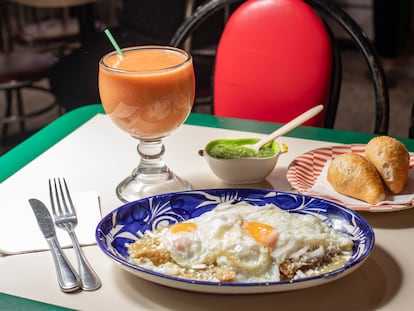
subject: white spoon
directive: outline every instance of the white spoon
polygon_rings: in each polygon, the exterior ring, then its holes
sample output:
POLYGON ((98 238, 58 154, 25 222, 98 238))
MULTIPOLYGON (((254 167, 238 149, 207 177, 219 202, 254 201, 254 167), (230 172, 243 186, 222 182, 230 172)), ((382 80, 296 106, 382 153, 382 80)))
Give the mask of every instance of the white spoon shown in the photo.
POLYGON ((305 122, 315 116, 323 110, 323 105, 318 105, 308 110, 292 120, 285 124, 275 131, 267 136, 263 138, 254 145, 245 145, 242 147, 245 147, 253 150, 257 153, 261 147, 267 143, 283 135, 297 127, 305 122))

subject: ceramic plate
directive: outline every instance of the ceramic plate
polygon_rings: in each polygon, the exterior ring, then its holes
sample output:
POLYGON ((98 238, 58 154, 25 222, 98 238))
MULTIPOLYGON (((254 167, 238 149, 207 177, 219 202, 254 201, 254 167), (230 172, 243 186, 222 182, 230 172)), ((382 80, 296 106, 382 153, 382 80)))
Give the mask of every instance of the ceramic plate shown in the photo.
MULTIPOLYGON (((351 152, 362 155, 365 155, 365 144, 350 144, 348 145, 342 145, 332 146, 316 149, 305 153, 298 157, 290 163, 287 174, 287 178, 291 185, 300 193, 310 195, 329 200, 348 207, 354 210, 377 212, 387 212, 412 208, 414 202, 407 204, 388 204, 373 206, 365 204, 364 205, 348 204, 328 196, 316 195, 309 193, 310 190, 320 175, 327 161, 332 159, 341 154, 351 152)), ((414 163, 414 155, 410 153, 410 167, 413 167, 414 163)))
POLYGON ((129 203, 114 210, 102 219, 96 230, 96 238, 99 247, 108 257, 128 271, 144 279, 163 285, 179 289, 200 292, 224 294, 248 294, 295 290, 318 285, 332 281, 351 272, 364 262, 374 246, 374 234, 372 229, 362 217, 352 210, 332 202, 313 197, 298 194, 258 189, 210 189, 208 190, 188 191, 155 196, 129 203), (260 283, 226 283, 198 281, 179 278, 151 271, 130 263, 128 259, 127 247, 137 239, 143 232, 163 226, 196 217, 214 208, 220 203, 227 202, 232 203, 241 201, 245 201, 253 205, 262 206, 268 203, 272 203, 292 213, 309 214, 316 216, 326 222, 336 230, 343 232, 351 236, 354 242, 354 246, 351 259, 344 266, 325 274, 296 280, 260 283))

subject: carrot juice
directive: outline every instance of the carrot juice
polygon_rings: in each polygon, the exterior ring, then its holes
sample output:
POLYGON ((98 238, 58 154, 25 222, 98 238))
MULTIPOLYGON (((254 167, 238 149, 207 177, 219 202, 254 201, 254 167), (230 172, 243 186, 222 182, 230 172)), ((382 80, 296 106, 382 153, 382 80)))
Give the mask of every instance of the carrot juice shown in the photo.
POLYGON ((181 125, 189 115, 194 101, 195 81, 192 60, 191 56, 184 51, 170 47, 154 46, 143 46, 123 49, 124 57, 120 57, 116 52, 109 53, 101 59, 99 66, 99 92, 104 109, 116 125, 133 136, 142 140, 158 139, 164 137, 181 125))

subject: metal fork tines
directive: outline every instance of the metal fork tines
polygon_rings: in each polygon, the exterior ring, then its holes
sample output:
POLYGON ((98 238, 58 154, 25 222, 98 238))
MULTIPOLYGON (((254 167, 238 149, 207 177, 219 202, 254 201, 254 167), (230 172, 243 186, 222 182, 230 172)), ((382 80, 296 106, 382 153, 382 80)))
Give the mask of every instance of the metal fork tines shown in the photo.
POLYGON ((66 182, 64 178, 54 178, 53 180, 49 179, 49 188, 52 210, 56 226, 67 231, 72 241, 73 246, 75 250, 78 262, 79 272, 82 282, 82 289, 90 291, 95 290, 101 287, 101 282, 99 278, 88 262, 81 248, 74 230, 77 225, 78 221, 74 205, 66 182))

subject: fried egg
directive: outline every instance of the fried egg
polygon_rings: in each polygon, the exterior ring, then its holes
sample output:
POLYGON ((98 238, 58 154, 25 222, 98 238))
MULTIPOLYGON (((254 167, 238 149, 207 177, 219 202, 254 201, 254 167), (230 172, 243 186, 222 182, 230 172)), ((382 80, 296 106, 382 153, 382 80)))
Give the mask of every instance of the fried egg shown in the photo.
POLYGON ((335 261, 349 259, 353 244, 351 237, 333 229, 316 217, 285 211, 272 204, 259 207, 243 202, 235 204, 224 203, 196 218, 161 229, 146 233, 144 237, 129 246, 129 253, 132 262, 158 272, 193 279, 228 282, 260 282, 303 277, 305 270, 314 271, 335 261))

